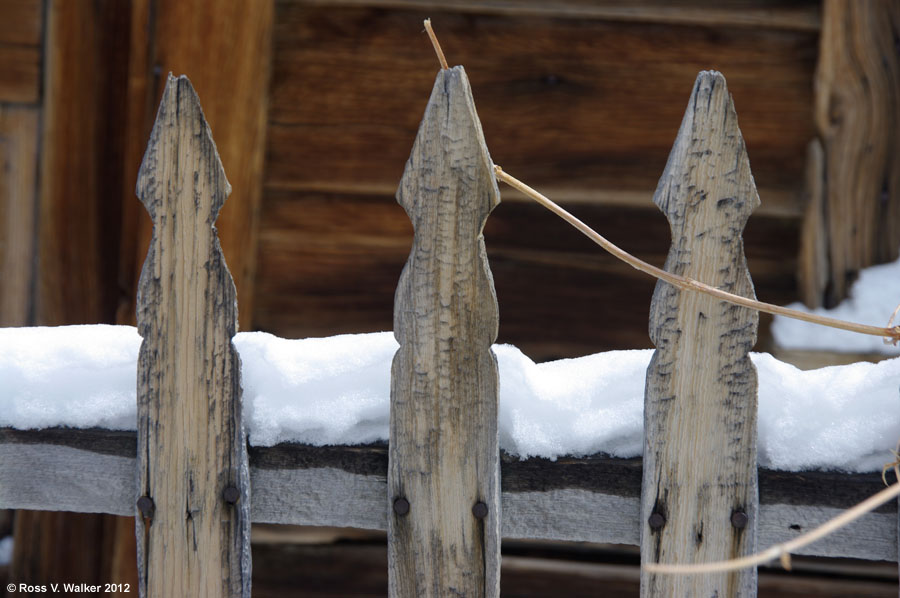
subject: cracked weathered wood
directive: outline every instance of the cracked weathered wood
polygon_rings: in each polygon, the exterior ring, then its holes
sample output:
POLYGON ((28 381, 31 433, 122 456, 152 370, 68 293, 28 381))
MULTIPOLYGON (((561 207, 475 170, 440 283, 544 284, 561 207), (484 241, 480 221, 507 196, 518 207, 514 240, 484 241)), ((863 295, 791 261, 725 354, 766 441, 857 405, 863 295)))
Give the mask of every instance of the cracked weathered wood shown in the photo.
MULTIPOLYGON (((683 292, 661 281, 654 292, 650 316, 650 338, 657 348, 648 367, 645 400, 645 435, 641 514, 641 553, 643 562, 688 563, 716 561, 745 555, 755 551, 757 523, 757 373, 747 354, 756 341, 758 314, 702 294, 683 292), (750 519, 742 529, 732 525, 732 514, 745 513, 750 519)), ((670 221, 672 242, 665 270, 693 278, 738 295, 756 298, 743 253, 742 231, 751 212, 760 204, 732 102, 723 75, 712 71, 700 72, 675 143, 653 199, 670 221)), ((643 596, 735 597, 756 595, 756 569, 735 572, 688 576, 652 575, 642 571, 641 592, 643 596)))
POLYGON ((498 371, 491 347, 498 330, 498 308, 481 232, 489 213, 499 202, 499 194, 465 71, 460 67, 439 72, 396 197, 413 222, 415 235, 412 252, 400 278, 395 298, 394 331, 400 345, 392 366, 388 496, 389 554, 389 589, 391 597, 428 596, 494 597, 499 595, 500 525, 498 428, 497 423, 498 371), (409 502, 408 513, 399 514, 391 506, 401 497, 409 502), (479 501, 487 505, 487 516, 479 520, 472 511, 479 501))
POLYGON ((138 495, 151 497, 154 507, 151 519, 137 513, 138 555, 142 595, 150 597, 187 596, 250 596, 250 543, 249 474, 245 438, 241 421, 240 361, 231 341, 236 331, 237 311, 235 288, 221 252, 214 223, 230 189, 196 93, 187 78, 169 76, 135 190, 154 221, 153 237, 140 279, 137 322, 143 340, 138 363, 138 495), (225 501, 225 488, 237 487, 239 496, 235 505, 225 501))

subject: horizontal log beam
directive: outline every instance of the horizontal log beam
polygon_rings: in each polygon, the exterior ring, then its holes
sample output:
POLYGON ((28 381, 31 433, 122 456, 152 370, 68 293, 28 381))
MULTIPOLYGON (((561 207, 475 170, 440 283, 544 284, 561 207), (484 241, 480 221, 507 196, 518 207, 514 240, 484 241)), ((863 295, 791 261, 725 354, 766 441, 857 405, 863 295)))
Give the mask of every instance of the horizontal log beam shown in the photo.
POLYGON ((608 0, 585 2, 577 0, 565 0, 549 3, 538 0, 497 0, 490 2, 474 0, 281 0, 282 3, 389 9, 398 9, 561 18, 594 19, 674 25, 700 25, 712 27, 752 27, 804 31, 818 31, 821 27, 820 7, 811 0, 771 2, 767 5, 755 7, 744 2, 716 2, 683 0, 679 2, 652 0, 624 3, 608 0))
MULTIPOLYGON (((506 455, 501 460, 502 537, 548 539, 638 545, 642 460, 601 457, 520 460, 506 455)), ((135 432, 101 430, 53 429, 25 431, 0 427, 0 508, 11 508, 133 514, 136 439, 135 432)), ((386 529, 387 445, 316 447, 286 443, 273 447, 250 447, 252 521, 270 523, 386 529)), ((879 473, 849 474, 834 472, 785 472, 760 469, 759 547, 791 540, 883 488, 879 473)), ((897 561, 897 505, 890 502, 852 525, 798 552, 807 555, 897 561)))

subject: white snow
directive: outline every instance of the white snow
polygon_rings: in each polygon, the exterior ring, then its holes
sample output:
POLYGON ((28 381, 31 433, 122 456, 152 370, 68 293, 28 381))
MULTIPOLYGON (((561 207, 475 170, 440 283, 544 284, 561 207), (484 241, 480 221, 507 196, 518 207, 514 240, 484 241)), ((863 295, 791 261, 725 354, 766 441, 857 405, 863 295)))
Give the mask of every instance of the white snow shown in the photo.
MULTIPOLYGON (((355 444, 388 439, 390 367, 397 344, 391 332, 288 340, 257 332, 237 334, 234 342, 241 356, 244 391, 245 419, 251 445, 268 446, 289 440, 315 444, 355 444)), ((766 354, 751 354, 759 372, 759 462, 764 466, 787 470, 826 469, 869 471, 881 469, 900 437, 900 358, 803 372, 766 354)), ((621 457, 639 456, 642 447, 644 374, 653 351, 615 351, 537 365, 512 345, 494 345, 500 368, 499 430, 501 448, 520 457, 578 455, 602 452, 621 457)), ((58 426, 134 429, 136 425, 136 362, 141 340, 133 327, 103 326, 75 326, 65 328, 0 328, 0 425, 25 429, 58 426)))
MULTIPOLYGON (((811 311, 801 303, 789 304, 790 308, 858 323, 885 327, 891 315, 900 302, 900 260, 864 269, 851 287, 848 298, 832 309, 819 308, 811 311)), ((785 349, 801 349, 855 353, 877 353, 895 356, 900 354, 900 347, 884 343, 881 338, 821 326, 781 316, 775 316, 771 329, 776 343, 785 349)))
POLYGON ((0 328, 0 425, 26 429, 66 425, 79 428, 98 427, 113 429, 136 429, 136 365, 141 339, 134 327, 102 325, 86 326, 11 328, 0 328))

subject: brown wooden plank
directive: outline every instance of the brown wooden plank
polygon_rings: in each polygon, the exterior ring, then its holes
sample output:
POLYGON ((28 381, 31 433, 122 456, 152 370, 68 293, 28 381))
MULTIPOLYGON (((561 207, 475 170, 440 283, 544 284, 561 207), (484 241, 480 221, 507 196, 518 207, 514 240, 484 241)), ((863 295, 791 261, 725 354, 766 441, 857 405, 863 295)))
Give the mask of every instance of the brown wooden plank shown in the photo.
POLYGON ((154 222, 154 233, 141 278, 138 329, 143 338, 138 363, 138 440, 139 500, 137 506, 141 595, 151 597, 190 596, 250 596, 250 501, 246 441, 241 414, 240 359, 231 341, 237 329, 236 292, 221 251, 213 223, 231 191, 197 96, 187 78, 169 77, 140 173, 136 190, 154 222))
POLYGON ((0 102, 21 103, 33 104, 38 102, 40 97, 41 67, 41 50, 39 46, 19 46, 0 43, 0 102))
MULTIPOLYGON (((258 300, 253 318, 258 328, 289 338, 391 329, 394 290, 412 241, 412 230, 403 211, 391 197, 269 191, 262 207, 258 279, 258 300)), ((504 201, 489 218, 484 234, 502 315, 498 341, 515 343, 536 361, 575 356, 616 348, 648 348, 647 313, 655 281, 610 257, 555 216, 534 203, 504 201)), ((745 234, 746 251, 760 298, 780 304, 795 300, 796 243, 799 221, 753 216, 745 234)), ((576 215, 623 248, 656 265, 663 265, 671 236, 663 214, 634 208, 576 205, 570 207, 576 215)))
POLYGON ((0 24, 0 44, 31 46, 40 46, 41 42, 42 20, 42 0, 0 0, 0 13, 4 14, 0 24))
POLYGON ((804 197, 806 204, 801 232, 801 243, 798 258, 798 284, 801 300, 810 308, 820 307, 823 303, 829 278, 827 217, 825 207, 825 186, 824 153, 821 143, 817 138, 808 145, 807 156, 806 177, 804 197))
MULTIPOLYGON (((648 368, 644 407, 645 424, 642 505, 641 560, 645 563, 687 564, 738 558, 756 552, 758 517, 757 459, 757 373, 748 355, 757 338, 758 313, 701 294, 681 291, 666 283, 658 282, 650 309, 650 337, 656 348, 648 368)), ((682 124, 653 200, 670 221, 673 239, 665 269, 745 297, 755 298, 741 239, 745 223, 759 201, 733 103, 721 73, 706 70, 698 75, 682 124)), ((688 576, 641 573, 641 596, 717 596, 734 598, 755 595, 757 586, 756 569, 688 576)))
POLYGON ((35 103, 39 101, 41 77, 41 62, 42 2, 38 0, 0 0, 0 78, 0 102, 35 103))
POLYGON ((819 2, 815 0, 792 1, 785 0, 679 0, 675 2, 663 0, 634 0, 624 3, 613 0, 560 0, 550 3, 540 0, 497 0, 490 2, 472 0, 296 0, 309 4, 318 4, 373 7, 391 9, 414 9, 436 11, 474 12, 479 14, 530 15, 557 18, 599 18, 615 21, 630 21, 681 25, 738 26, 816 31, 820 28, 819 2))
POLYGON ((499 372, 491 346, 497 337, 498 318, 497 305, 482 232, 488 216, 501 199, 466 75, 462 67, 439 71, 397 194, 397 202, 406 210, 415 231, 414 245, 398 283, 394 309, 394 334, 400 345, 392 365, 388 486, 388 501, 394 505, 388 516, 389 595, 395 598, 411 596, 489 598, 500 596, 500 487, 498 419, 499 372))
POLYGON ((122 180, 120 157, 124 134, 120 117, 126 108, 124 90, 128 62, 129 4, 108 0, 98 4, 60 0, 48 3, 46 73, 43 103, 40 176, 39 253, 39 272, 37 302, 37 322, 44 325, 114 322, 119 296, 115 283, 118 264, 122 180))
POLYGON ((36 108, 0 106, 0 282, 0 326, 23 326, 29 324, 34 315, 32 309, 35 248, 35 225, 37 154, 39 112, 36 108))
POLYGON ((119 518, 107 515, 20 510, 16 512, 13 559, 10 568, 9 583, 35 585, 47 585, 51 583, 72 583, 73 575, 77 575, 78 582, 92 585, 109 583, 102 578, 104 555, 101 550, 77 549, 72 542, 73 537, 94 539, 106 537, 109 527, 119 518))
POLYGON ((479 99, 479 109, 492 155, 507 171, 533 185, 572 197, 606 199, 620 194, 651 209, 651 195, 680 121, 681 109, 670 100, 690 84, 698 70, 713 67, 727 74, 742 120, 765 210, 800 215, 805 146, 814 133, 810 108, 818 37, 812 32, 629 23, 594 19, 564 19, 467 13, 309 6, 296 2, 277 3, 266 185, 283 189, 386 192, 399 180, 409 142, 418 126, 418 104, 429 89, 436 64, 424 35, 418 38, 423 16, 432 16, 451 64, 465 64, 479 99), (645 90, 646 77, 655 83, 645 90))
POLYGON ((900 33, 900 4, 891 0, 854 1, 850 0, 825 0, 819 60, 816 76, 815 112, 817 129, 824 148, 830 286, 825 303, 832 304, 844 298, 859 269, 895 259, 900 248, 900 156, 896 132, 900 126, 900 63, 896 43, 900 33))

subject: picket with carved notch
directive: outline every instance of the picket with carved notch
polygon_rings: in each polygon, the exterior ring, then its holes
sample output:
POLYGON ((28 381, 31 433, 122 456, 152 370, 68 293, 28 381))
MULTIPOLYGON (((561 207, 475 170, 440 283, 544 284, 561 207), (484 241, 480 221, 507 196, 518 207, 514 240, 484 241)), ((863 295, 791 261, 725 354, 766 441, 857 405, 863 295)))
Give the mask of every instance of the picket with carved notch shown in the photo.
POLYGON ((137 322, 142 341, 138 364, 138 463, 137 534, 141 595, 151 597, 196 596, 250 598, 250 503, 247 449, 241 418, 240 358, 231 342, 237 327, 236 291, 222 253, 213 223, 231 190, 195 91, 186 77, 169 77, 139 174, 136 192, 154 220, 153 236, 139 284, 137 322))
MULTIPOLYGON (((756 550, 758 497, 757 474, 757 374, 748 354, 757 338, 758 313, 697 293, 681 291, 664 282, 657 283, 650 310, 650 337, 656 348, 647 373, 645 400, 641 557, 644 563, 693 563, 717 561, 747 555, 756 550)), ((668 271, 699 280, 738 295, 756 298, 743 251, 742 231, 751 212, 760 204, 736 115, 724 77, 716 71, 699 73, 680 129, 653 200, 666 215, 671 225, 672 245, 664 268, 668 271)), ((685 576, 642 573, 640 593, 644 596, 732 597, 756 595, 756 569, 723 573, 685 576)))
POLYGON ((488 215, 499 202, 499 193, 465 71, 459 66, 439 72, 396 197, 411 219, 415 233, 412 251, 399 281, 395 299, 394 332, 400 345, 392 365, 388 493, 389 592, 392 597, 425 596, 495 597, 499 595, 500 529, 497 362, 491 348, 498 331, 498 308, 482 233, 488 215))

